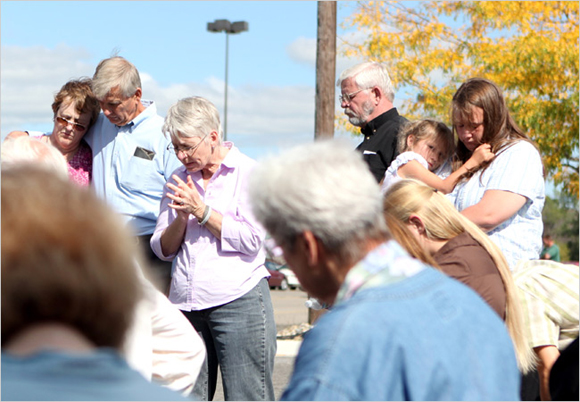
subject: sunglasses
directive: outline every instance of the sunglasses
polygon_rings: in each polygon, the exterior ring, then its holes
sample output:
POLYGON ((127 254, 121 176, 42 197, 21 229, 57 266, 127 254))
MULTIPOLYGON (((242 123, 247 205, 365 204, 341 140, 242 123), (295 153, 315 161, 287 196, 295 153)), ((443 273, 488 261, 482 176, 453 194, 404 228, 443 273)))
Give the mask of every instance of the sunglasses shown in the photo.
POLYGON ((81 124, 71 121, 59 116, 57 116, 56 118, 55 116, 55 121, 62 125, 66 127, 69 125, 71 125, 75 131, 80 132, 84 132, 87 128, 87 127, 81 124))

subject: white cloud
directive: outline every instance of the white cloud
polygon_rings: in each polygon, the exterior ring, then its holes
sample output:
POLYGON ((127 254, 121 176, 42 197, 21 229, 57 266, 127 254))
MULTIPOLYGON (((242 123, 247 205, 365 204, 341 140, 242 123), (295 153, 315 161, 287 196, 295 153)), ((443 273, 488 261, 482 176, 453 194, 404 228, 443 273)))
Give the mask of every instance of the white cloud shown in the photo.
POLYGON ((286 51, 289 57, 293 60, 299 63, 315 68, 316 64, 316 56, 317 42, 316 38, 311 38, 299 37, 289 45, 286 47, 286 51))
MULTIPOLYGON (((50 107, 54 95, 66 81, 83 76, 92 76, 96 63, 87 62, 91 57, 85 50, 61 46, 51 49, 40 47, 12 47, 2 46, 1 102, 1 130, 3 139, 10 131, 20 129, 48 131, 52 129, 52 112, 50 107)), ((228 88, 228 137, 254 158, 297 143, 311 141, 314 137, 314 88, 309 86, 246 86, 228 88)), ((203 96, 213 102, 219 110, 223 121, 224 80, 214 77, 208 77, 198 82, 186 82, 162 86, 148 72, 142 71, 143 97, 156 101, 159 114, 164 116, 169 107, 179 99, 190 96, 203 96)))
POLYGON ((49 49, 38 46, 25 48, 13 46, 2 46, 1 59, 2 66, 1 81, 1 114, 2 138, 6 135, 8 130, 43 124, 48 120, 49 124, 52 117, 51 105, 55 94, 66 81, 83 76, 91 76, 95 67, 86 61, 91 57, 85 50, 72 48, 60 45, 53 49, 49 49))
MULTIPOLYGON (((316 38, 311 38, 299 37, 286 47, 287 53, 292 60, 300 64, 306 65, 314 69, 316 68, 316 62, 317 42, 316 38)), ((342 54, 348 45, 346 43, 358 43, 362 41, 366 38, 365 33, 356 32, 337 37, 336 62, 336 74, 337 78, 343 70, 368 60, 357 58, 345 58, 342 54)))

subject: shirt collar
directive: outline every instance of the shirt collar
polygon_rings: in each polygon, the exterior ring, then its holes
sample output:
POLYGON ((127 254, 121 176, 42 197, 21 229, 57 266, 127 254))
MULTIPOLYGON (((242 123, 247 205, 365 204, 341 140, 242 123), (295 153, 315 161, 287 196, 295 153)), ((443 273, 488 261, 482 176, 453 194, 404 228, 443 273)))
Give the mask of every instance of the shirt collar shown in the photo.
POLYGON ((335 304, 349 299, 357 292, 362 289, 382 286, 395 283, 412 276, 427 268, 425 264, 418 260, 410 257, 408 253, 395 241, 391 240, 375 248, 349 271, 337 295, 335 304))
POLYGON ((385 122, 394 118, 398 115, 397 108, 393 107, 386 112, 376 117, 365 125, 361 130, 361 133, 367 136, 373 135, 385 122))
POLYGON ((222 146, 229 149, 229 151, 224 159, 220 165, 226 168, 234 168, 240 165, 241 153, 237 147, 235 147, 234 143, 230 141, 223 141, 222 146))
POLYGON ((153 101, 141 99, 141 103, 146 108, 130 122, 123 126, 115 126, 121 131, 125 131, 132 132, 136 128, 144 121, 150 117, 157 114, 156 111, 156 105, 153 101))

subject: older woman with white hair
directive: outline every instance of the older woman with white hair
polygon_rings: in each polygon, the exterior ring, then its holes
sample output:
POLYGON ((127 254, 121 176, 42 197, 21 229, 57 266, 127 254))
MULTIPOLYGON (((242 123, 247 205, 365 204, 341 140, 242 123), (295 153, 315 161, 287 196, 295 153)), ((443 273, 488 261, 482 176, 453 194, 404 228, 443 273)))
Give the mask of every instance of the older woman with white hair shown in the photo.
POLYGON ((255 161, 240 152, 232 142, 222 142, 219 113, 212 103, 201 97, 191 97, 180 100, 169 109, 162 131, 171 136, 171 147, 183 165, 174 172, 164 191, 160 213, 151 243, 152 249, 162 260, 175 260, 169 299, 180 308, 205 341, 207 357, 193 392, 196 397, 203 400, 211 400, 215 392, 218 366, 221 367, 225 400, 274 400, 272 377, 276 347, 276 331, 267 278, 269 274, 264 266, 265 252, 262 246, 265 239, 265 231, 252 214, 246 189, 255 161))

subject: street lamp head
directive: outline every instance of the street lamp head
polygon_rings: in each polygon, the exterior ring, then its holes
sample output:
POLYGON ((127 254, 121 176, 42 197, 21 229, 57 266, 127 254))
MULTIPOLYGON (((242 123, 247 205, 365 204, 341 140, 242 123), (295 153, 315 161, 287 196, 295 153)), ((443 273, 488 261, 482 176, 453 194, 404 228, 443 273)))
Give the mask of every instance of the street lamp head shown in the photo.
POLYGON ((221 32, 225 31, 227 32, 231 29, 231 24, 229 20, 221 19, 220 20, 216 20, 212 23, 208 23, 207 26, 207 30, 211 32, 221 32))
POLYGON ((248 31, 249 24, 245 21, 240 21, 232 23, 229 20, 222 19, 216 20, 212 23, 207 23, 207 30, 211 32, 224 32, 233 34, 248 31))
POLYGON ((248 31, 249 27, 249 26, 248 22, 244 21, 238 21, 231 24, 231 28, 229 32, 230 33, 238 33, 248 31))
POLYGON ((226 60, 225 77, 224 100, 224 116, 223 123, 224 121, 223 140, 227 140, 227 109, 228 101, 227 103, 228 75, 228 52, 229 34, 234 34, 248 31, 249 24, 245 21, 239 21, 232 23, 228 20, 223 19, 219 20, 216 20, 212 23, 207 23, 207 30, 211 32, 226 32, 226 60))

